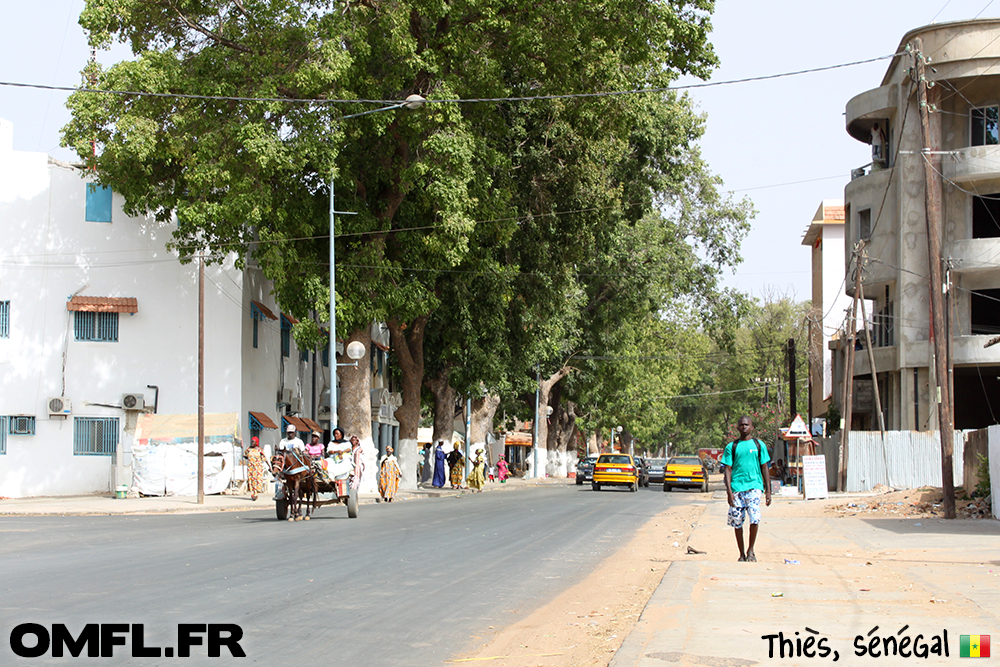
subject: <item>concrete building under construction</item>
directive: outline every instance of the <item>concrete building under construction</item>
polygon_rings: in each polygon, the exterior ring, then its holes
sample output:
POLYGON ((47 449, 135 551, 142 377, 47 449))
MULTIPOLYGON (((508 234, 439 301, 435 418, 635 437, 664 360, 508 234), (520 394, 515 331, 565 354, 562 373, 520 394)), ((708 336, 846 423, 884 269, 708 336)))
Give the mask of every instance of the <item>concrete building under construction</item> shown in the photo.
MULTIPOLYGON (((876 369, 873 375, 863 336, 856 345, 853 365, 854 389, 852 428, 867 430, 879 428, 873 397, 877 387, 888 430, 936 430, 938 423, 932 320, 930 314, 927 221, 925 201, 925 159, 931 162, 933 178, 940 179, 942 244, 946 323, 943 334, 949 342, 955 429, 978 428, 998 423, 1000 405, 1000 345, 988 345, 1000 332, 1000 19, 933 24, 910 31, 902 39, 880 85, 855 96, 846 106, 846 129, 852 138, 872 145, 872 163, 854 170, 845 191, 846 292, 853 297, 856 268, 860 265, 864 297, 869 300, 868 321, 876 369), (912 51, 915 38, 921 39, 920 52, 928 59, 926 77, 929 82, 929 150, 924 150, 912 51), (858 254, 859 241, 865 241, 863 255, 858 254)), ((844 375, 846 336, 834 341, 834 402, 838 403, 844 375)))

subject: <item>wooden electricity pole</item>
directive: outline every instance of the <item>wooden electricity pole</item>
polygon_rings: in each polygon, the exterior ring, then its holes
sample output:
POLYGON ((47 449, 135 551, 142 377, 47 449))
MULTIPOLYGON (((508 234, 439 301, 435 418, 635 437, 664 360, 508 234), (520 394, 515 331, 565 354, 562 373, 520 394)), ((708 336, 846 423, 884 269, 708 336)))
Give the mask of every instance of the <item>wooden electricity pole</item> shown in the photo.
POLYGON ((936 393, 932 392, 932 399, 937 399, 938 411, 938 427, 942 457, 942 482, 944 513, 946 519, 956 518, 955 493, 953 475, 953 416, 947 365, 948 356, 943 291, 941 248, 941 182, 931 161, 933 157, 932 136, 929 117, 928 90, 929 86, 926 80, 925 60, 922 51, 922 40, 916 37, 911 45, 914 56, 923 153, 925 189, 925 207, 927 230, 930 304, 931 308, 931 328, 933 344, 936 393))
MULTIPOLYGON (((843 400, 841 411, 843 422, 843 427, 841 433, 841 443, 840 468, 838 478, 838 491, 845 491, 847 474, 849 434, 851 429, 853 400, 853 375, 857 309, 861 278, 861 265, 859 259, 860 255, 855 252, 855 276, 854 295, 847 319, 847 348, 845 352, 845 362, 843 400)), ((859 242, 859 247, 863 248, 864 244, 863 240, 859 242)))

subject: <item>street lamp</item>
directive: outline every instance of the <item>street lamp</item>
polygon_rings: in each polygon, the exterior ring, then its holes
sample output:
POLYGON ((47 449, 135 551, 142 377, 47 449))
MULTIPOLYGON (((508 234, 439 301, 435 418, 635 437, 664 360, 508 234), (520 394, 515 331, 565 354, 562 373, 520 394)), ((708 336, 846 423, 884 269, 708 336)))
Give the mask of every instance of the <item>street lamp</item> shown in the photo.
MULTIPOLYGON (((335 203, 334 172, 332 172, 330 184, 329 232, 330 292, 330 321, 329 344, 332 371, 331 376, 331 429, 339 424, 337 386, 337 367, 343 365, 356 367, 366 351, 364 345, 359 342, 355 341, 348 345, 346 350, 348 357, 355 360, 353 364, 336 364, 336 307, 335 284, 335 213, 352 215, 356 212, 339 212, 335 210, 335 203)), ((425 98, 417 94, 411 94, 402 102, 395 104, 341 117, 341 121, 366 115, 401 108, 413 110, 420 108, 426 102, 425 98)))

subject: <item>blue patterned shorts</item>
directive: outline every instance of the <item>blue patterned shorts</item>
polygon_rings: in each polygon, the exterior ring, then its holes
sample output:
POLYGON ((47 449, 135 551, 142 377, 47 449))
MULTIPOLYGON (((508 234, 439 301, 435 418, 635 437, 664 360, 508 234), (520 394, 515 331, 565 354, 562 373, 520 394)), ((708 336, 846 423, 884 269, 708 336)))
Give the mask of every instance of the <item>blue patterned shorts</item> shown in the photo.
POLYGON ((760 506, 761 490, 757 489, 748 490, 734 493, 735 507, 728 507, 727 524, 732 527, 737 529, 742 528, 744 521, 744 513, 748 516, 751 524, 759 524, 761 516, 760 506))

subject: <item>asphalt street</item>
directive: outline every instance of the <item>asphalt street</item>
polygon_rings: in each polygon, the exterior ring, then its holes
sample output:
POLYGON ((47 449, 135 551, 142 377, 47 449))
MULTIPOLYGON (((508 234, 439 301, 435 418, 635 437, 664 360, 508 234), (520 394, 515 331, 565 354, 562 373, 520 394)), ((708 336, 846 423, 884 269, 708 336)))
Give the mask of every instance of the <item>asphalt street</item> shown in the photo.
POLYGON ((310 522, 277 522, 272 511, 183 515, 83 517, 9 517, 0 519, 0 618, 5 639, 20 623, 63 624, 76 637, 86 624, 144 624, 145 646, 174 647, 180 624, 237 624, 244 634, 239 643, 247 657, 236 661, 224 646, 220 658, 207 658, 206 646, 194 646, 190 659, 131 657, 130 646, 117 646, 112 658, 16 657, 8 640, 0 644, 0 664, 185 664, 352 665, 358 667, 438 665, 476 644, 483 635, 517 621, 566 588, 580 581, 649 519, 669 505, 694 500, 689 493, 664 494, 655 486, 636 493, 615 489, 594 493, 588 486, 560 485, 362 507, 359 519, 347 519, 345 506, 321 507, 310 522))

